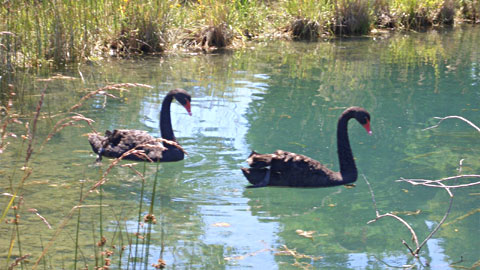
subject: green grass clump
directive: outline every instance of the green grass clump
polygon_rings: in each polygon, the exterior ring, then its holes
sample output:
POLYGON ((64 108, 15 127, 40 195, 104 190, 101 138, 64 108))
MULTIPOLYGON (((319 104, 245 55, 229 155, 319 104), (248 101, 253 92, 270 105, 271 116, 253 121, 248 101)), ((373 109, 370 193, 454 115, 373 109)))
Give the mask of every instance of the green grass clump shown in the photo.
POLYGON ((410 0, 404 1, 396 0, 398 1, 393 1, 392 8, 398 14, 399 23, 403 26, 408 29, 413 29, 421 27, 429 26, 433 25, 437 18, 440 11, 445 4, 449 1, 439 0, 429 0, 425 1, 415 0, 410 0))

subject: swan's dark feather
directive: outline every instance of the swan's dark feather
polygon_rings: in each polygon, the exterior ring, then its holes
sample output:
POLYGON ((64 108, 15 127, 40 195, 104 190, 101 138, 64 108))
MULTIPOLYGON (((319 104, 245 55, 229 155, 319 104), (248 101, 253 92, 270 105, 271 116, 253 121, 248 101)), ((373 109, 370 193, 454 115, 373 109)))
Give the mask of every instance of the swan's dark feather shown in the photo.
POLYGON ((271 173, 268 185, 275 186, 315 187, 321 187, 338 185, 342 184, 339 173, 332 171, 319 162, 306 156, 281 150, 277 150, 272 154, 260 154, 253 152, 247 160, 250 168, 242 168, 242 171, 247 179, 251 184, 256 185, 263 181, 268 169, 271 173))
POLYGON ((338 121, 337 130, 337 148, 340 164, 340 172, 335 172, 327 168, 319 162, 306 156, 294 153, 278 150, 272 154, 259 154, 253 151, 247 160, 250 168, 242 168, 242 171, 248 181, 256 187, 260 187, 269 185, 276 186, 315 187, 325 187, 348 184, 356 181, 357 177, 357 170, 355 164, 348 137, 348 130, 347 126, 349 119, 354 118, 371 134, 370 127, 370 116, 368 112, 362 108, 358 107, 350 107, 343 112, 338 121))
POLYGON ((178 161, 184 159, 184 151, 180 145, 176 142, 171 124, 170 113, 170 105, 174 97, 184 107, 191 116, 190 107, 191 96, 184 90, 178 88, 170 91, 165 97, 162 103, 162 107, 160 115, 160 129, 162 134, 162 138, 156 138, 152 136, 145 131, 141 130, 134 130, 120 129, 111 131, 107 130, 104 137, 97 133, 90 133, 88 139, 90 144, 94 152, 98 154, 98 161, 103 156, 114 158, 120 157, 128 151, 133 149, 143 151, 143 155, 133 153, 124 157, 123 159, 144 161, 149 160, 156 162, 161 162, 178 161))
MULTIPOLYGON (((146 156, 147 156, 153 161, 162 161, 164 152, 167 148, 163 146, 162 141, 152 136, 145 131, 139 130, 132 130, 122 129, 120 130, 115 130, 112 132, 107 130, 104 137, 97 133, 90 133, 88 139, 90 144, 94 152, 100 155, 100 149, 104 148, 101 155, 113 158, 117 158, 121 156, 126 152, 134 148, 138 150, 143 150, 146 156)), ((149 160, 139 155, 130 154, 123 159, 136 160, 149 160)))

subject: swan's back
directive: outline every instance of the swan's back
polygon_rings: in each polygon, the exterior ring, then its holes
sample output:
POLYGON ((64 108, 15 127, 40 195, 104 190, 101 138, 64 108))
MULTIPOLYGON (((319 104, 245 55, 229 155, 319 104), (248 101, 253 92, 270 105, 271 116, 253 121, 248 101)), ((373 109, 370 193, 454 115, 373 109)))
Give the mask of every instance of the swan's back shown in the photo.
POLYGON ((315 187, 323 187, 336 185, 341 178, 339 173, 332 171, 316 160, 303 155, 298 154, 281 150, 277 150, 272 154, 260 154, 252 152, 247 161, 251 168, 242 168, 243 173, 251 184, 255 185, 261 182, 265 177, 268 170, 270 170, 270 179, 268 185, 277 186, 315 187))
MULTIPOLYGON (((88 138, 90 145, 95 153, 108 157, 117 158, 121 156, 126 152, 132 149, 143 150, 148 157, 154 161, 161 161, 163 157, 163 152, 166 148, 155 138, 145 131, 139 130, 135 130, 119 129, 112 132, 108 130, 105 133, 105 137, 97 133, 91 133, 88 138)), ((136 155, 129 155, 124 159, 137 160, 144 160, 146 159, 136 155)))

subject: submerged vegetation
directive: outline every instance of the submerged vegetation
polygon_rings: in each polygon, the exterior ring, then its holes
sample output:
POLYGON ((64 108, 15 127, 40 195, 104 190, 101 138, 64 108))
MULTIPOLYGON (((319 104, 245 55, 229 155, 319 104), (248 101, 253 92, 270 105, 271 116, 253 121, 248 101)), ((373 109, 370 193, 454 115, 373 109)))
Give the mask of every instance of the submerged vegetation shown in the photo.
MULTIPOLYGON (((367 226, 364 222, 376 217, 366 185, 362 183, 346 194, 345 189, 338 190, 347 200, 335 191, 320 200, 315 199, 323 190, 287 189, 238 192, 243 189, 233 184, 237 174, 222 174, 228 171, 237 171, 239 158, 229 138, 201 133, 195 139, 185 136, 191 154, 186 165, 170 164, 163 169, 147 163, 136 164, 111 160, 98 167, 91 164, 95 158, 82 134, 90 131, 90 119, 95 119, 97 130, 115 124, 136 127, 148 113, 141 109, 159 105, 157 90, 180 84, 195 91, 198 98, 214 105, 209 108, 198 102, 195 114, 223 132, 243 125, 236 118, 215 109, 235 103, 235 111, 241 111, 238 101, 246 81, 257 83, 264 89, 249 105, 246 115, 249 127, 244 139, 256 149, 269 144, 289 145, 294 133, 304 134, 295 143, 298 150, 319 136, 316 132, 304 133, 314 123, 321 123, 326 115, 334 114, 340 101, 365 104, 383 112, 376 125, 379 134, 383 134, 368 160, 361 159, 378 197, 380 211, 391 210, 406 219, 421 239, 431 232, 426 221, 440 221, 437 211, 446 208, 444 193, 403 186, 402 192, 393 187, 390 177, 405 175, 405 168, 430 177, 432 172, 442 176, 455 172, 460 151, 465 161, 462 173, 476 173, 476 135, 459 128, 444 133, 437 129, 430 135, 418 130, 431 115, 424 107, 426 97, 443 109, 445 104, 458 106, 460 100, 452 98, 453 93, 474 101, 475 87, 480 81, 478 66, 480 55, 469 51, 479 43, 480 35, 466 35, 463 30, 406 35, 395 35, 372 43, 368 50, 351 50, 362 45, 362 39, 348 40, 342 48, 333 42, 314 43, 272 42, 269 49, 237 50, 230 54, 181 57, 179 61, 136 61, 135 68, 123 66, 129 61, 112 61, 112 65, 71 67, 61 72, 66 75, 40 74, 38 79, 20 72, 10 86, 0 117, 0 158, 5 166, 0 169, 0 175, 5 179, 0 196, 0 228, 3 236, 0 264, 6 269, 136 269, 187 268, 193 263, 199 268, 223 269, 227 267, 242 267, 242 259, 268 253, 280 267, 346 265, 350 253, 363 251, 379 255, 381 260, 406 251, 398 240, 412 237, 383 221, 367 226), (247 235, 237 228, 243 224, 232 222, 223 216, 210 220, 198 201, 210 196, 218 207, 225 210, 221 196, 224 191, 235 201, 235 207, 248 206, 249 211, 234 211, 237 216, 247 212, 262 222, 247 224, 259 233, 247 235), (207 241, 209 230, 224 236, 231 232, 252 242, 262 238, 259 249, 207 241), (281 227, 275 239, 263 241, 264 227, 252 226, 269 224, 268 217, 281 227), (386 178, 382 178, 386 156, 393 159, 386 178), (268 129, 272 125, 281 126, 288 121, 296 123, 289 129, 268 129), (379 63, 395 63, 395 68, 374 68, 379 63), (445 78, 452 85, 451 96, 446 95, 445 78), (199 166, 199 155, 205 155, 207 162, 199 166), (421 198, 425 204, 418 206, 413 198, 421 198), (404 96, 392 97, 400 87, 404 96), (460 138, 462 142, 457 149, 451 148, 460 138), (210 120, 207 110, 219 116, 210 120), (395 129, 403 125, 413 125, 409 128, 395 129), (406 106, 409 112, 399 114, 406 106), (382 118, 392 120, 384 125, 382 118), (123 83, 138 80, 139 84, 123 83), (233 58, 223 62, 218 58, 233 58)), ((461 254, 465 259, 459 267, 474 267, 479 264, 475 251, 475 238, 470 235, 477 227, 475 201, 478 191, 459 193, 450 217, 439 232, 448 262, 455 262, 461 254)), ((192 46, 202 46, 201 33, 212 31, 207 43, 217 42, 214 27, 199 26, 188 39, 192 46)), ((478 111, 473 104, 462 111, 470 117, 478 111)), ((301 150, 317 155, 319 147, 301 150)), ((372 259, 373 268, 387 268, 372 259)), ((224 24, 218 24, 225 31, 236 32, 224 24)), ((426 247, 419 256, 429 257, 426 247)), ((119 53, 126 49, 117 44, 119 53)), ((420 245, 408 242, 412 248, 420 245)))
POLYGON ((133 54, 160 53, 182 49, 209 50, 231 46, 239 46, 249 39, 288 38, 299 40, 315 40, 321 36, 367 34, 374 28, 420 29, 427 26, 450 25, 457 21, 480 22, 480 0, 396 0, 392 1, 380 0, 239 0, 141 0, 137 1, 121 0, 89 1, 6 1, 0 8, 0 72, 12 71, 17 67, 60 65, 71 62, 86 61, 94 61, 106 55, 117 55, 124 56, 133 54))

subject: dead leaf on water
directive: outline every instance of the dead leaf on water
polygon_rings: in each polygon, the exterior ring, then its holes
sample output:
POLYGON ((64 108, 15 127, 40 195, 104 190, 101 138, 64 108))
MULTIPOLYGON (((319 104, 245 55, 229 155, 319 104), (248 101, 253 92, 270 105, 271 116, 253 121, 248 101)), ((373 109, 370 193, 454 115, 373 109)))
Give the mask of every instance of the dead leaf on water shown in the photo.
POLYGON ((303 144, 296 142, 289 142, 289 144, 296 145, 297 145, 303 148, 306 148, 307 146, 303 144))
POLYGON ((282 245, 283 250, 279 250, 273 255, 280 256, 291 256, 297 259, 301 259, 303 258, 310 259, 315 261, 318 260, 323 259, 323 257, 319 256, 315 256, 307 255, 299 253, 294 249, 293 250, 288 248, 286 245, 282 245))
POLYGON ((246 258, 247 257, 255 256, 259 254, 260 253, 270 251, 272 250, 268 248, 264 248, 266 249, 263 249, 253 252, 242 255, 235 256, 229 257, 224 257, 224 260, 228 261, 235 260, 242 260, 246 258))
POLYGON ((41 185, 48 184, 49 182, 49 180, 33 180, 35 181, 30 181, 24 185, 41 185))
POLYGON ((232 226, 228 223, 224 222, 218 222, 213 224, 210 226, 217 227, 228 227, 232 226))
POLYGON ((40 81, 45 81, 60 80, 75 80, 78 78, 67 76, 65 76, 61 74, 57 74, 49 78, 39 78, 35 80, 40 81))
POLYGON ((343 110, 347 108, 345 107, 331 107, 327 109, 331 111, 336 110, 343 110))
POLYGON ((297 229, 295 232, 300 236, 307 238, 313 239, 311 238, 313 238, 313 234, 317 232, 315 231, 304 231, 300 229, 297 229))
POLYGON ((421 211, 422 210, 418 209, 415 211, 395 211, 391 212, 392 214, 397 215, 417 215, 421 213, 421 211))

